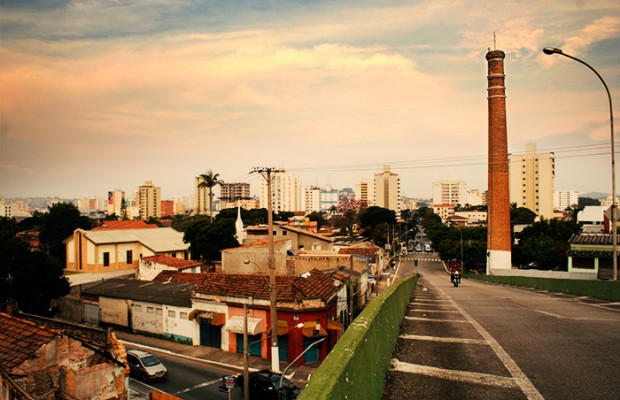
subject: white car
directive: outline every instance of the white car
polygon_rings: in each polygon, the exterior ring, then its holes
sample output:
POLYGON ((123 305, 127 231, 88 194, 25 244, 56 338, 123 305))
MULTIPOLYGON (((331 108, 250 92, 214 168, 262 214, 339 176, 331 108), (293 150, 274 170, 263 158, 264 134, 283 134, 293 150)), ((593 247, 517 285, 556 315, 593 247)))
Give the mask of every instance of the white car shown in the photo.
POLYGON ((144 381, 155 380, 162 380, 166 378, 167 374, 167 369, 159 360, 156 356, 146 351, 138 350, 127 350, 127 360, 130 370, 130 375, 135 377, 144 381))

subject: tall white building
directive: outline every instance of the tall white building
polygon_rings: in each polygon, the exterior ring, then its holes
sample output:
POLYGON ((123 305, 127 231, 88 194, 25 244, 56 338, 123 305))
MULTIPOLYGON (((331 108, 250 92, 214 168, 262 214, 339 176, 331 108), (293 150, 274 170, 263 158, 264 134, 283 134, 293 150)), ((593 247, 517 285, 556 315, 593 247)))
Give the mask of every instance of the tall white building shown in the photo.
POLYGON ((400 180, 399 175, 390 171, 390 166, 385 164, 383 172, 375 174, 374 183, 374 196, 373 205, 389 209, 395 211, 398 218, 401 210, 400 208, 401 204, 400 195, 400 180))
POLYGON ((366 179, 363 179, 356 183, 355 188, 355 199, 358 201, 365 201, 368 206, 373 206, 373 201, 374 191, 373 182, 366 179))
POLYGON ((469 198, 467 188, 467 182, 448 179, 443 181, 433 182, 433 204, 437 205, 441 204, 464 205, 469 203, 469 198))
POLYGON ((556 210, 564 210, 568 208, 578 204, 578 200, 579 194, 577 191, 565 190, 555 190, 554 193, 554 199, 553 203, 556 210))
POLYGON ((537 153, 535 144, 529 142, 526 146, 526 152, 522 155, 509 155, 509 175, 510 203, 516 203, 516 207, 526 207, 538 215, 548 219, 554 218, 553 196, 554 194, 554 153, 537 153))
POLYGON ((116 190, 108 192, 107 205, 107 215, 115 214, 119 218, 121 215, 121 211, 123 204, 123 200, 126 200, 125 196, 125 192, 117 188, 116 190))
MULTIPOLYGON (((284 172, 279 172, 272 175, 272 204, 273 210, 276 214, 282 211, 301 211, 301 194, 299 178, 295 175, 284 172)), ((267 183, 265 179, 261 177, 261 191, 260 202, 261 208, 268 208, 268 202, 267 183)))
POLYGON ((467 191, 467 200, 465 204, 468 204, 472 206, 476 206, 485 205, 486 203, 486 193, 480 191, 476 189, 471 189, 467 191))
POLYGON ((339 202, 339 191, 331 187, 328 187, 320 190, 320 208, 322 212, 329 212, 332 208, 337 206, 339 202))
POLYGON ((161 217, 161 189, 153 184, 152 180, 147 180, 144 184, 139 187, 138 194, 138 203, 140 219, 145 220, 149 219, 150 217, 159 218, 161 217))
POLYGON ((314 186, 304 187, 303 207, 302 207, 304 211, 308 214, 314 212, 321 212, 321 196, 320 198, 321 190, 319 187, 314 186))

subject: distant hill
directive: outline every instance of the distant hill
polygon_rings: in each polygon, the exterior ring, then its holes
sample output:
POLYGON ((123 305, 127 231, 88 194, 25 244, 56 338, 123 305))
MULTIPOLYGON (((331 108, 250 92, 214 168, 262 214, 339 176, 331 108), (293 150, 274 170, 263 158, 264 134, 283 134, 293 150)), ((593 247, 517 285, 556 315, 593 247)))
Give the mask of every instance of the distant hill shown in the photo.
POLYGON ((588 192, 590 193, 582 194, 578 197, 585 197, 598 200, 603 199, 605 199, 608 195, 608 193, 596 192, 588 192))

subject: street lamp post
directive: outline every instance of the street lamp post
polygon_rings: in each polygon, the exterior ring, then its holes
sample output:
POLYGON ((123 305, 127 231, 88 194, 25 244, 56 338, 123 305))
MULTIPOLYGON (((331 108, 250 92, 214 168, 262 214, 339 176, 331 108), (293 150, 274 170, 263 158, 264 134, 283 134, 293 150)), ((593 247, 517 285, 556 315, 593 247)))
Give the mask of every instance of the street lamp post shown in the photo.
POLYGON ((282 398, 283 393, 282 386, 285 374, 289 368, 295 364, 303 355, 313 347, 318 344, 322 342, 327 339, 324 337, 316 341, 311 344, 305 349, 288 365, 285 368, 282 372, 281 375, 278 388, 279 394, 279 398, 282 398))
POLYGON ((615 151, 614 126, 612 99, 608 86, 603 78, 594 68, 584 61, 575 57, 565 53, 560 48, 544 47, 543 52, 548 55, 558 54, 574 60, 588 67, 601 81, 606 91, 608 98, 610 119, 611 141, 611 147, 612 191, 611 195, 612 199, 611 212, 612 242, 613 256, 612 254, 613 272, 613 280, 617 281, 618 277, 617 258, 617 229, 616 204, 615 151))

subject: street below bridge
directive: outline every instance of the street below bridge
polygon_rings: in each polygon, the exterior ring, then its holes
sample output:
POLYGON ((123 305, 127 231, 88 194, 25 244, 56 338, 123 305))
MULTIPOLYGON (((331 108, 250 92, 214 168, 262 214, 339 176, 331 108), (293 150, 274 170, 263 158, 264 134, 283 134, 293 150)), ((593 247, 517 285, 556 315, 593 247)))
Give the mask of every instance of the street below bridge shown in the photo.
POLYGON ((404 257, 399 266, 398 277, 420 272, 421 276, 401 328, 401 332, 386 379, 384 399, 499 399, 503 400, 518 399, 620 399, 620 386, 618 379, 620 368, 620 304, 579 297, 486 283, 464 279, 458 289, 452 286, 449 275, 437 258, 427 254, 412 254, 404 257), (418 259, 418 266, 414 266, 414 257, 418 259))

